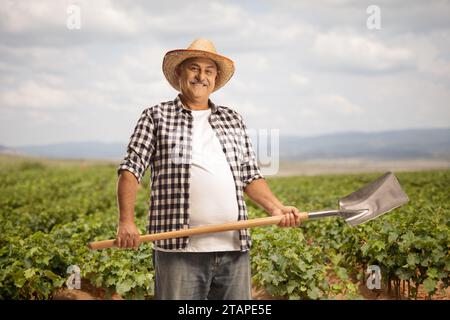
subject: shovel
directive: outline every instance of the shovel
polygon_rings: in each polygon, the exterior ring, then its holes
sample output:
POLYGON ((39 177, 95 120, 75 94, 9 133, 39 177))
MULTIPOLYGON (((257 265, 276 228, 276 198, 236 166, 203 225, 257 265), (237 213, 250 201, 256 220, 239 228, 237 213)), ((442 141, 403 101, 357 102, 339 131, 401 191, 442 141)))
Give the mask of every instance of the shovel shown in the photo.
MULTIPOLYGON (((310 220, 333 216, 338 216, 344 219, 349 226, 353 227, 376 218, 408 202, 410 200, 403 190, 393 172, 387 172, 382 176, 349 195, 339 200, 339 210, 331 210, 300 213, 300 221, 310 220)), ((262 226, 278 224, 281 220, 283 216, 271 216, 273 217, 260 218, 220 224, 203 226, 187 229, 160 233, 144 235, 140 237, 140 242, 147 242, 172 238, 177 238, 201 234, 221 232, 233 230, 237 230, 262 226)), ((107 240, 92 242, 88 245, 90 249, 100 249, 116 247, 115 239, 111 240, 107 240)))

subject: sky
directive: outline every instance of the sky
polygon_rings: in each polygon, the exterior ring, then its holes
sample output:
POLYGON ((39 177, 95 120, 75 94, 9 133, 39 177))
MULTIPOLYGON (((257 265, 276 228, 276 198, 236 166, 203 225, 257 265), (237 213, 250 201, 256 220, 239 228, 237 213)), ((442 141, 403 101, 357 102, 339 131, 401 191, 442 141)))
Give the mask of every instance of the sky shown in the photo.
POLYGON ((15 1, 3 0, 0 6, 0 145, 19 146, 81 141, 127 142, 143 109, 173 99, 178 95, 164 77, 161 66, 164 54, 170 50, 187 48, 194 39, 202 37, 213 41, 219 53, 235 61, 236 72, 227 85, 211 96, 212 102, 233 108, 243 116, 248 127, 257 130, 279 130, 279 135, 313 136, 352 131, 370 132, 416 128, 450 128, 450 1, 393 0, 239 1, 137 1, 133 0, 59 1, 15 1))

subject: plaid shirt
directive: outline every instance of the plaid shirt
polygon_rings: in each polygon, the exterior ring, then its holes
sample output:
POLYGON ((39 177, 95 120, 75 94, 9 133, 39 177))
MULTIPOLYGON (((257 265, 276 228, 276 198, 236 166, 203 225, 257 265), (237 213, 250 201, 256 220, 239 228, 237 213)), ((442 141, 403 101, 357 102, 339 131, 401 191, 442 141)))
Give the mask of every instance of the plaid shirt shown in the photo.
MULTIPOLYGON (((127 153, 123 161, 119 166, 118 173, 122 170, 127 170, 134 174, 139 183, 149 165, 151 173, 149 218, 147 227, 149 233, 156 233, 184 229, 189 227, 189 206, 190 172, 192 157, 192 128, 193 118, 190 110, 183 106, 179 96, 173 101, 164 102, 144 110, 134 130, 127 148, 127 153)), ((238 220, 248 220, 247 210, 244 198, 244 188, 254 180, 263 178, 258 166, 255 155, 242 118, 237 112, 226 107, 215 105, 209 100, 211 111, 209 122, 219 139, 234 178, 239 213, 238 220)), ((188 237, 155 241, 156 246, 165 249, 178 249, 185 248, 189 241, 188 237)), ((249 250, 252 244, 248 229, 241 229, 239 235, 241 251, 249 250)))

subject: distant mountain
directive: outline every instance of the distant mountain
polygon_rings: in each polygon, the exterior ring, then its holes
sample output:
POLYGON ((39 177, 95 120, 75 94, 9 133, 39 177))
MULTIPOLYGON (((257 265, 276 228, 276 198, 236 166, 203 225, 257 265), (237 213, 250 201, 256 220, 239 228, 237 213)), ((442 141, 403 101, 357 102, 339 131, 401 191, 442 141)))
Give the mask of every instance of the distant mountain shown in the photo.
MULTIPOLYGON (((280 136, 280 160, 291 161, 322 159, 361 159, 386 160, 428 158, 437 159, 441 158, 450 159, 450 128, 448 129, 421 129, 378 132, 374 133, 351 132, 312 137, 280 136)), ((126 151, 127 143, 77 142, 46 145, 8 148, 4 146, 0 147, 0 153, 17 153, 40 157, 78 159, 106 159, 117 160, 122 159, 126 151)))
POLYGON ((409 130, 390 131, 371 133, 352 132, 304 138, 294 137, 286 137, 280 138, 280 159, 289 160, 329 159, 336 158, 363 158, 392 160, 396 159, 427 158, 450 158, 450 129, 413 129, 409 130))
POLYGON ((125 155, 127 143, 114 143, 92 142, 71 142, 69 143, 62 143, 45 145, 29 146, 18 147, 14 148, 21 153, 32 156, 35 156, 51 158, 76 159, 104 159, 117 160, 122 158, 125 155))
POLYGON ((13 155, 18 154, 18 151, 12 148, 7 147, 2 145, 0 145, 0 154, 9 154, 13 155))

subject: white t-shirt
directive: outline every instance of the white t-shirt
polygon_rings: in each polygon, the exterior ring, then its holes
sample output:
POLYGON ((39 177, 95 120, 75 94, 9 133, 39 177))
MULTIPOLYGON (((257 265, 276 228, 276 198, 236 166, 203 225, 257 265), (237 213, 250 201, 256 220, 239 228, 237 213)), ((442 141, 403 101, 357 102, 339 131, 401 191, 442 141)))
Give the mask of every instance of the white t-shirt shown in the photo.
MULTIPOLYGON (((192 163, 191 167, 189 209, 190 227, 224 223, 238 220, 238 206, 234 178, 219 140, 212 128, 208 120, 211 113, 211 109, 192 111, 193 118, 192 147, 192 163)), ((197 252, 230 251, 240 250, 239 231, 228 231, 224 232, 190 236, 188 245, 185 249, 169 250, 179 252, 197 252)))

